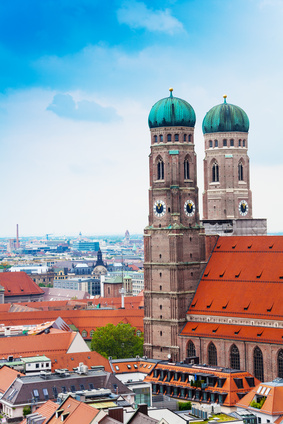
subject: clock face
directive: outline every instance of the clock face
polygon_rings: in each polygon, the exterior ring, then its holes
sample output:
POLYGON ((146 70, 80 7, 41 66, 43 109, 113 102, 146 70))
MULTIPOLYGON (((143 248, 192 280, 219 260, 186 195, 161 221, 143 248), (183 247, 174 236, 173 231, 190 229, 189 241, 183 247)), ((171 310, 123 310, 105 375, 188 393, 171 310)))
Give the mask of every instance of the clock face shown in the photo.
POLYGON ((166 211, 166 206, 165 202, 161 200, 158 200, 154 203, 154 207, 153 208, 155 216, 159 217, 159 218, 164 216, 166 211))
POLYGON ((248 212, 248 205, 247 201, 243 200, 241 200, 239 204, 239 212, 241 216, 246 216, 248 212))
POLYGON ((193 216, 195 212, 195 205, 193 201, 191 200, 187 200, 184 205, 184 210, 186 215, 189 216, 193 216))

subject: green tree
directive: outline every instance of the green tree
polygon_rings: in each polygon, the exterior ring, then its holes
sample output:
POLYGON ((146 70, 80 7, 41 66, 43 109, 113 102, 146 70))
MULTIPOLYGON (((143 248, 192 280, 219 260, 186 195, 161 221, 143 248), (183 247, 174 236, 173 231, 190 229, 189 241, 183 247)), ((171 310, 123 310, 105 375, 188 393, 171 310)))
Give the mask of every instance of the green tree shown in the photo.
POLYGON ((91 350, 96 351, 106 358, 110 356, 115 359, 135 357, 137 355, 143 356, 143 333, 140 337, 136 335, 136 328, 121 322, 116 326, 112 324, 108 324, 104 327, 98 327, 94 333, 91 343, 91 350))

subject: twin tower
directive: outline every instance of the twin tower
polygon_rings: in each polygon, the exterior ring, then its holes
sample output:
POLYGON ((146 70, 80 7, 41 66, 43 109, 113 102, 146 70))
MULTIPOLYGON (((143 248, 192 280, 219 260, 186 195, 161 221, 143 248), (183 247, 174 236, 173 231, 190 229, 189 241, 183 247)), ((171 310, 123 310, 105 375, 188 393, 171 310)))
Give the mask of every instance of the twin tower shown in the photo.
POLYGON ((169 357, 173 360, 180 360, 178 336, 186 320, 186 312, 194 294, 210 250, 207 234, 232 234, 241 235, 266 234, 266 220, 252 220, 252 199, 249 176, 248 139, 249 121, 247 115, 240 107, 227 103, 225 95, 223 103, 212 108, 206 115, 203 121, 203 130, 205 145, 203 211, 203 220, 200 222, 197 180, 196 153, 194 147, 194 130, 196 119, 194 110, 188 102, 173 96, 173 89, 170 89, 170 96, 159 101, 152 107, 148 119, 151 134, 149 206, 149 225, 145 228, 144 237, 145 259, 144 267, 145 277, 145 316, 144 320, 145 340, 145 354, 156 359, 165 359, 169 357))

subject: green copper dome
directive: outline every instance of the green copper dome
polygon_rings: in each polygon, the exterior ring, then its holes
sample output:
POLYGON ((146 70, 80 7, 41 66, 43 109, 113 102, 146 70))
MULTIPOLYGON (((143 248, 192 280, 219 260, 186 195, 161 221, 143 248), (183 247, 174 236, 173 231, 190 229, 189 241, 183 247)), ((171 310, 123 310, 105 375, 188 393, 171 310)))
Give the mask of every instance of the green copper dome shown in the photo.
POLYGON ((152 107, 149 115, 148 122, 150 128, 165 127, 178 126, 195 127, 196 118, 194 110, 190 104, 184 100, 173 96, 172 91, 174 90, 170 88, 170 96, 166 98, 160 100, 156 103, 152 107))
POLYGON ((237 106, 230 104, 226 103, 226 97, 228 96, 223 96, 225 102, 212 108, 208 111, 203 121, 202 128, 204 134, 208 133, 223 132, 248 132, 249 128, 249 120, 247 115, 244 110, 237 106))

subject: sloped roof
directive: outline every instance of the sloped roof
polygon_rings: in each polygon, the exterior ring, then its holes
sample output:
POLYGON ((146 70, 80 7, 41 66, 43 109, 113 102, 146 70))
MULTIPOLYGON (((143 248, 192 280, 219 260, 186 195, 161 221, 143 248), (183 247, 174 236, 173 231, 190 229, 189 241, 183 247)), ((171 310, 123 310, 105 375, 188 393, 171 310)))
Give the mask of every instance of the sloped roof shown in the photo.
POLYGON ((283 415, 283 380, 281 379, 275 379, 273 382, 261 383, 257 385, 246 395, 238 402, 236 406, 241 407, 263 413, 269 415, 283 415), (250 407, 250 403, 254 400, 257 394, 261 396, 262 395, 267 397, 261 409, 257 409, 250 407), (276 380, 278 380, 277 384, 276 380))
POLYGON ((66 368, 71 371, 76 367, 78 367, 81 362, 91 368, 91 366, 103 366, 106 372, 112 372, 108 359, 105 358, 97 352, 93 351, 93 352, 66 353, 62 354, 63 353, 49 353, 48 356, 52 363, 52 370, 59 368, 66 368))
POLYGON ((283 328, 266 327, 241 325, 195 322, 193 322, 187 322, 181 333, 181 336, 197 337, 218 338, 251 341, 261 343, 272 343, 281 344, 283 339, 283 328))
POLYGON ((22 374, 15 370, 5 365, 0 368, 0 393, 5 393, 5 392, 17 377, 20 373, 21 376, 22 374))
MULTIPOLYGON (((60 406, 59 404, 54 402, 50 400, 48 400, 48 401, 39 407, 36 411, 36 413, 38 417, 40 416, 45 417, 45 420, 41 423, 44 424, 47 422, 47 421, 52 415, 60 406)), ((27 419, 25 419, 19 424, 25 424, 27 423, 27 419)))
POLYGON ((155 366, 153 370, 158 370, 171 371, 170 381, 167 380, 167 375, 165 374, 162 381, 158 375, 156 378, 152 369, 150 374, 146 376, 144 381, 153 383, 164 384, 171 387, 192 388, 188 378, 185 382, 181 380, 181 373, 189 374, 193 375, 197 374, 203 376, 212 376, 216 377, 213 384, 206 389, 211 393, 227 394, 223 404, 225 406, 230 406, 235 405, 239 398, 238 394, 244 394, 251 390, 248 380, 252 378, 256 385, 260 382, 246 371, 239 371, 217 366, 211 366, 193 365, 193 366, 182 364, 173 364, 162 361, 155 366), (225 380, 220 388, 218 384, 218 378, 225 380), (236 381, 240 379, 242 380, 242 388, 239 388, 236 381), (176 372, 180 374, 177 380, 174 379, 174 373, 176 372))
POLYGON ((50 321, 55 320, 59 316, 69 325, 75 325, 80 331, 85 330, 89 333, 92 330, 94 330, 98 327, 104 326, 110 323, 116 325, 120 322, 129 323, 134 327, 143 332, 143 321, 144 313, 143 309, 136 309, 104 309, 82 310, 62 310, 58 311, 54 310, 50 311, 20 312, 10 313, 8 312, 0 313, 0 322, 6 325, 19 325, 41 323, 47 320, 50 321))
POLYGON ((24 272, 4 272, 0 274, 0 285, 4 287, 5 291, 5 297, 19 295, 43 294, 45 292, 24 272))
POLYGON ((57 333, 42 334, 36 335, 21 336, 5 337, 1 338, 0 349, 0 356, 5 358, 10 355, 23 356, 49 355, 49 353, 66 353, 71 344, 76 336, 76 332, 68 332, 60 331, 57 333))
POLYGON ((204 272, 187 314, 204 315, 231 316, 245 317, 261 319, 282 319, 283 287, 283 237, 277 236, 233 236, 219 238, 204 272))
MULTIPOLYGON (((82 402, 80 402, 70 396, 60 405, 60 412, 62 409, 62 414, 68 414, 63 421, 69 424, 76 424, 79 422, 86 424, 91 423, 97 414, 98 414, 99 410, 93 407, 82 402)), ((48 421, 48 423, 53 424, 62 422, 61 415, 57 418, 55 413, 48 421)))

